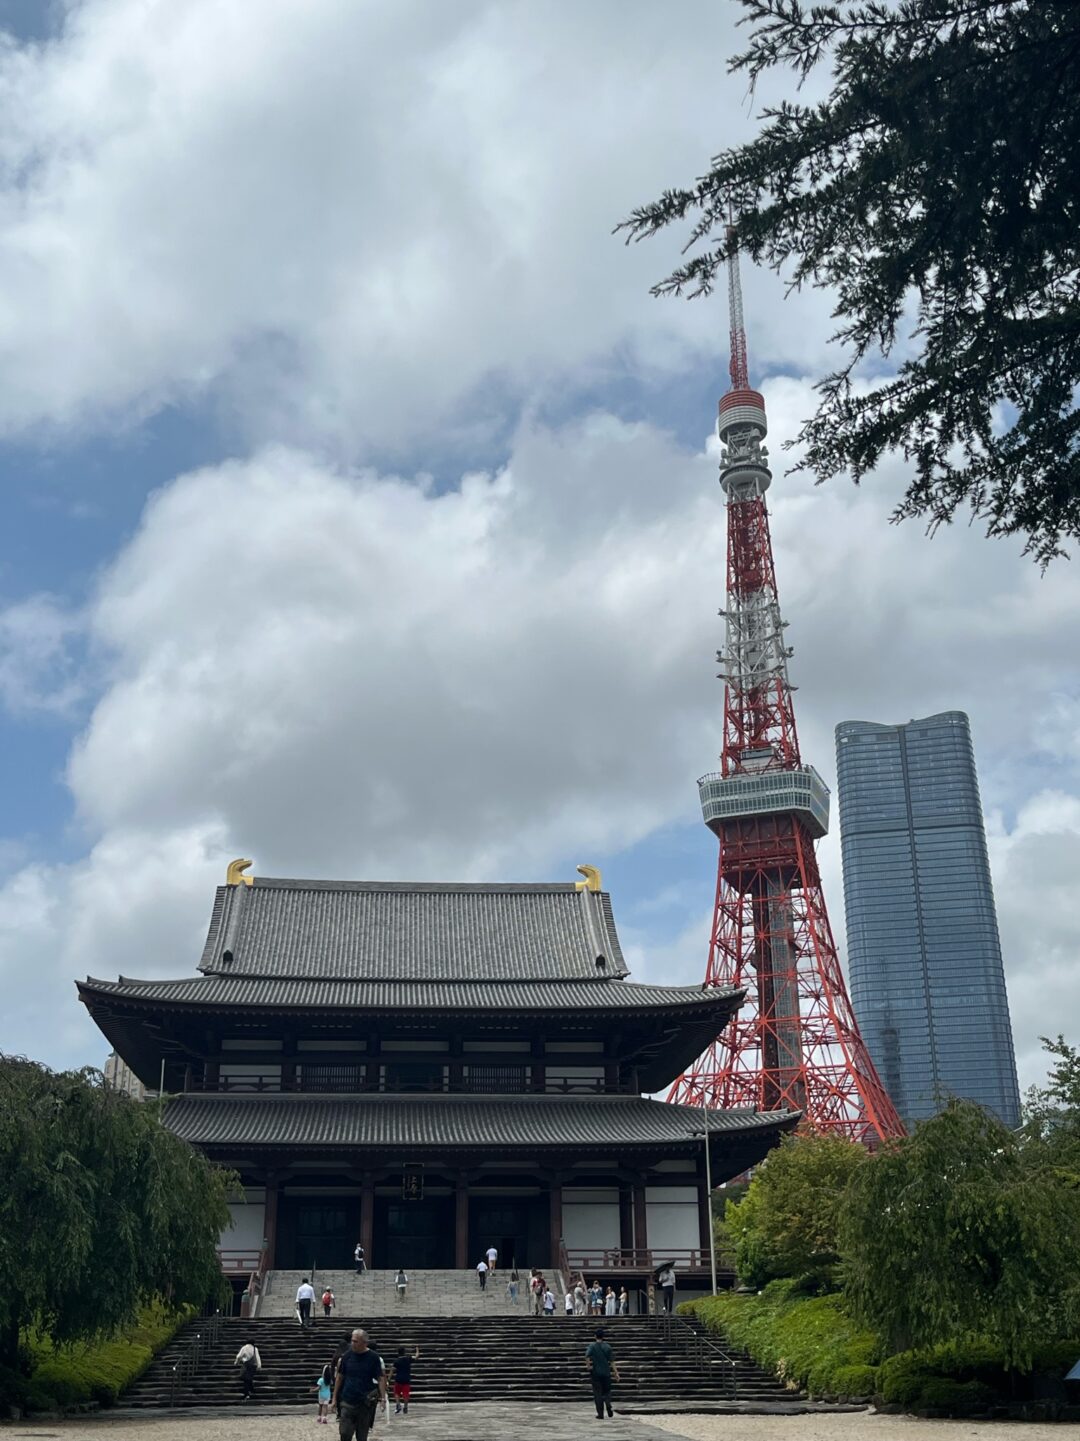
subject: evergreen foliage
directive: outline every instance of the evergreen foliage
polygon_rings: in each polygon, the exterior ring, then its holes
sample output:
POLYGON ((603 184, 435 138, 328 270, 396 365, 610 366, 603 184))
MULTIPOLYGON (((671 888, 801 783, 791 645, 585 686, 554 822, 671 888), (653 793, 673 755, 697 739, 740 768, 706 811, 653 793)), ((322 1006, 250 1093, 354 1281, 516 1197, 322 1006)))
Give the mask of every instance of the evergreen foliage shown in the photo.
POLYGON ((1074 1259, 1080 1251, 1080 1174, 1039 1138, 1012 1132, 973 1103, 954 1101, 939 1115, 920 1124, 913 1135, 882 1150, 854 1174, 845 1199, 840 1234, 846 1297, 856 1318, 883 1337, 892 1352, 979 1336, 1000 1349, 1007 1366, 1027 1371, 1039 1346, 1080 1331, 1080 1291, 1074 1259))
POLYGON ((968 503, 993 534, 1023 534, 1027 551, 1044 563, 1080 530, 1080 234, 1080 7, 1072 0, 850 0, 807 6, 800 0, 740 0, 753 29, 748 49, 730 62, 751 80, 778 66, 816 85, 820 66, 831 65, 831 90, 818 104, 788 101, 764 111, 762 129, 750 143, 720 152, 704 178, 635 211, 620 227, 636 240, 689 219, 688 259, 653 292, 706 294, 733 248, 790 272, 794 282, 832 288, 846 364, 821 382, 819 409, 800 432, 807 466, 822 480, 842 474, 861 480, 891 451, 900 451, 914 471, 895 518, 923 516, 933 528, 968 503), (853 380, 862 361, 880 374, 879 355, 899 354, 897 373, 878 381, 853 380), (732 238, 725 234, 731 200, 739 211, 732 238))
POLYGON ((734 1247, 736 1270, 742 1283, 758 1286, 778 1277, 801 1277, 806 1285, 827 1283, 840 1256, 838 1238, 842 1201, 852 1176, 868 1159, 863 1147, 835 1136, 799 1135, 785 1139, 756 1171, 744 1199, 725 1208, 724 1227, 734 1247))
POLYGON ((227 1196, 237 1179, 211 1165, 202 1155, 163 1128, 156 1103, 136 1102, 104 1086, 100 1073, 89 1071, 57 1073, 20 1058, 0 1058, 0 1337, 0 1366, 18 1369, 20 1336, 40 1337, 59 1345, 104 1337, 135 1321, 140 1308, 161 1298, 173 1309, 219 1297, 223 1283, 216 1252, 220 1232, 229 1222, 227 1196))

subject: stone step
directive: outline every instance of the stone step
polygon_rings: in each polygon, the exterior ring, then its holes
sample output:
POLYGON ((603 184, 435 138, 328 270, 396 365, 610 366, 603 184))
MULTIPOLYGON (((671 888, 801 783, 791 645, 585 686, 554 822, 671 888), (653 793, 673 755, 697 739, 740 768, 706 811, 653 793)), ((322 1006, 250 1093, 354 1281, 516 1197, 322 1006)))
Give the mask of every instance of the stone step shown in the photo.
MULTIPOLYGON (((419 1345, 422 1354, 414 1369, 416 1398, 430 1403, 460 1401, 478 1392, 526 1401, 579 1401, 586 1390, 583 1352, 597 1324, 595 1318, 465 1317, 406 1317, 391 1311, 370 1314, 364 1323, 388 1364, 401 1344, 419 1345)), ((200 1406, 239 1404, 240 1380, 232 1358, 248 1339, 259 1347, 264 1366, 256 1381, 257 1401, 263 1404, 300 1405, 313 1401, 312 1387, 323 1364, 347 1344, 350 1327, 332 1319, 303 1329, 287 1318, 222 1319, 217 1343, 205 1355, 197 1375, 174 1389, 171 1369, 205 1321, 188 1323, 125 1395, 125 1404, 148 1408, 178 1404, 200 1406)), ((730 1368, 702 1367, 671 1341, 650 1317, 626 1317, 613 1319, 608 1328, 622 1373, 622 1401, 722 1400, 730 1395, 730 1368)), ((740 1356, 735 1369, 739 1399, 767 1402, 791 1397, 777 1381, 740 1356)))

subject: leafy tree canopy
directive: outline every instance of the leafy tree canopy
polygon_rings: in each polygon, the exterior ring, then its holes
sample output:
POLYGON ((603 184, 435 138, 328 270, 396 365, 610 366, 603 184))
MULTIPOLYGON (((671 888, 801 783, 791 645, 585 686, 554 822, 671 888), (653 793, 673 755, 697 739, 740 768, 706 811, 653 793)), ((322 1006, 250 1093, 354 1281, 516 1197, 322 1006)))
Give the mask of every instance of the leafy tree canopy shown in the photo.
POLYGON ((1080 1049, 1070 1046, 1060 1034, 1055 1040, 1041 1038, 1044 1049, 1055 1059, 1050 1068, 1046 1084, 1042 1087, 1032 1086, 1026 1094, 1024 1109, 1028 1130, 1057 1147, 1075 1152, 1080 1164, 1080 1049))
POLYGON ((782 1141, 755 1173, 744 1200, 727 1206, 723 1224, 734 1247, 736 1269, 742 1281, 759 1286, 780 1276, 824 1280, 839 1259, 838 1233, 842 1201, 851 1177, 866 1162, 867 1152, 860 1146, 837 1137, 800 1135, 782 1141))
POLYGON ((840 1233, 846 1296, 858 1319, 885 1337, 894 1352, 978 1335, 1002 1347, 1008 1365, 1025 1370, 1039 1345, 1074 1334, 1080 1321, 1080 1291, 1074 1259, 1080 1250, 1080 1172, 1061 1164, 1061 1156, 1037 1137, 1011 1131, 972 1102, 953 1101, 941 1114, 919 1125, 913 1135, 888 1145, 855 1173, 846 1194, 840 1233))
POLYGON ((60 1343, 99 1336, 134 1320, 141 1305, 160 1297, 175 1305, 202 1302, 219 1292, 222 1278, 215 1251, 221 1230, 229 1223, 227 1196, 237 1181, 164 1129, 155 1104, 135 1102, 105 1086, 98 1072, 54 1073, 25 1059, 0 1058, 0 1364, 15 1365, 20 1332, 33 1331, 60 1343))
POLYGON ((635 211, 622 227, 635 240, 689 219, 688 260, 653 292, 705 294, 734 248, 791 273, 794 281, 833 288, 846 364, 819 384, 820 406, 801 432, 806 464, 821 480, 845 473, 860 481, 890 451, 902 452, 914 472, 895 518, 921 516, 934 528, 968 503, 993 534, 1023 534, 1027 551, 1044 563, 1080 532, 1080 190, 1080 6, 1073 0, 859 0, 806 6, 799 0, 741 0, 753 28, 748 49, 730 62, 752 81, 775 67, 789 68, 802 83, 820 65, 832 65, 832 89, 819 104, 787 102, 764 111, 761 132, 749 144, 721 151, 702 180, 635 211), (901 360, 891 379, 856 382, 855 367, 895 348, 901 360), (733 231, 726 233, 730 201, 738 212, 733 231))

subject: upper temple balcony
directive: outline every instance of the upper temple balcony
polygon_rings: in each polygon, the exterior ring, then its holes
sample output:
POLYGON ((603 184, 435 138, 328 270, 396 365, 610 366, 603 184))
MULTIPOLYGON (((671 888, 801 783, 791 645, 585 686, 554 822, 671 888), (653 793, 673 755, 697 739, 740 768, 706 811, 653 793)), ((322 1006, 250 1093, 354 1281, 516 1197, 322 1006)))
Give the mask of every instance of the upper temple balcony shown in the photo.
POLYGON ((795 814, 815 840, 828 832, 829 810, 829 789, 812 765, 792 770, 771 770, 725 777, 718 773, 705 774, 698 782, 703 815, 706 824, 719 835, 728 821, 766 815, 795 814))

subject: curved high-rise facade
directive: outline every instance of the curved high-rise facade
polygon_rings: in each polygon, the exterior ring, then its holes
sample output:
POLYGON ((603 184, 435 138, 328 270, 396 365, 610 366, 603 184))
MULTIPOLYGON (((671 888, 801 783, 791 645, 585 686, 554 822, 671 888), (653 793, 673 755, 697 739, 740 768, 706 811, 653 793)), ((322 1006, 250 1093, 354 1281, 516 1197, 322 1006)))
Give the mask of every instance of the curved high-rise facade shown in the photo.
POLYGON ((862 1034, 889 1094, 907 1125, 934 1114, 951 1094, 975 1100, 1012 1126, 1019 1122, 1019 1099, 1012 1035, 983 819, 967 715, 952 711, 895 726, 850 720, 836 727, 839 804, 851 997, 862 1034))

